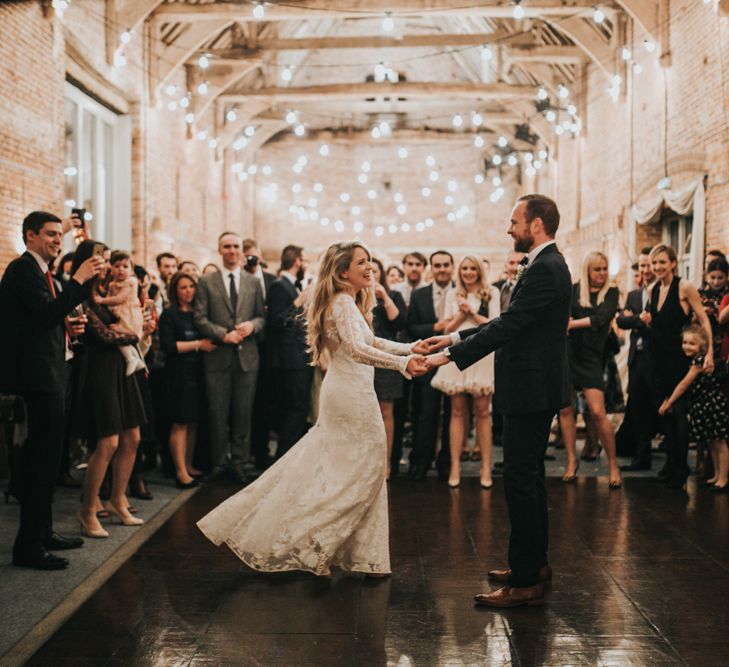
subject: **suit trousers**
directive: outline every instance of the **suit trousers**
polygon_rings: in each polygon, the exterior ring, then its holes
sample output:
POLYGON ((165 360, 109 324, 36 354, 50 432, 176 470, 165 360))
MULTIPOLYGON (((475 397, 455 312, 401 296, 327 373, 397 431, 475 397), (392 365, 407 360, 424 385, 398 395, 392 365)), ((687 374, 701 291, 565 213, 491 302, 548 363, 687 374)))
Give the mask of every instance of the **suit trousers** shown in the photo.
POLYGON ((509 566, 512 571, 509 584, 514 587, 528 587, 539 583, 539 569, 548 563, 548 519, 545 480, 544 455, 547 447, 553 413, 549 411, 515 415, 503 415, 504 484, 511 527, 509 547, 509 566))
POLYGON ((666 454, 665 473, 670 483, 682 484, 686 481, 690 471, 687 460, 688 456, 689 440, 688 401, 686 393, 673 403, 671 410, 662 417, 663 430, 665 434, 666 454))
POLYGON ((450 463, 449 434, 450 414, 450 402, 448 397, 442 392, 431 386, 431 380, 435 373, 432 372, 414 380, 413 386, 414 396, 413 404, 414 408, 413 421, 414 425, 413 442, 413 449, 411 453, 411 463, 417 472, 427 472, 436 457, 436 449, 439 424, 442 412, 443 416, 441 427, 441 447, 438 457, 438 467, 447 467, 450 463))
POLYGON ((276 379, 276 394, 277 412, 280 416, 278 431, 279 439, 275 458, 280 458, 289 451, 294 444, 306 433, 308 417, 310 409, 311 389, 313 377, 313 367, 310 366, 302 369, 277 369, 273 372, 276 379))
POLYGON ((650 367, 645 358, 646 352, 636 351, 633 364, 629 370, 628 395, 625 419, 629 421, 635 444, 634 461, 644 464, 650 464, 651 458, 651 445, 652 439, 658 429, 658 416, 653 398, 653 391, 650 381, 650 367))
POLYGON ((20 471, 20 524, 14 547, 14 554, 35 554, 43 550, 43 540, 50 535, 52 528, 52 512, 51 508, 53 491, 59 472, 63 443, 65 407, 65 392, 51 393, 32 393, 22 394, 27 408, 28 430, 27 440, 22 448, 20 471))
POLYGON ((214 470, 227 466, 229 462, 234 466, 248 463, 251 449, 250 445, 252 412, 258 371, 243 371, 237 362, 232 367, 224 371, 205 371, 205 377, 209 411, 212 462, 214 470))

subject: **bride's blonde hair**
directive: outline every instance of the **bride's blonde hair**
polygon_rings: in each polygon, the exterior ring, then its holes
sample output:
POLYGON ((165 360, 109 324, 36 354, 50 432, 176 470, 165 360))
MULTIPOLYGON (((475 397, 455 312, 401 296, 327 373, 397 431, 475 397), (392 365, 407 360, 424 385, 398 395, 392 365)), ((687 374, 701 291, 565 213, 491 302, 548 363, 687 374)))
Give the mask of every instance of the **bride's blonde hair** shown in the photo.
MULTIPOLYGON (((312 365, 317 365, 322 354, 325 349, 325 338, 326 322, 334 297, 339 293, 344 291, 349 287, 349 283, 341 278, 341 274, 349 269, 356 249, 360 248, 366 252, 369 260, 371 260, 371 254, 365 245, 358 241, 335 243, 327 249, 322 259, 313 296, 308 309, 307 320, 307 334, 309 350, 312 356, 312 365)), ((376 302, 373 287, 368 287, 358 291, 355 300, 357 306, 370 326, 372 326, 372 310, 376 302)))

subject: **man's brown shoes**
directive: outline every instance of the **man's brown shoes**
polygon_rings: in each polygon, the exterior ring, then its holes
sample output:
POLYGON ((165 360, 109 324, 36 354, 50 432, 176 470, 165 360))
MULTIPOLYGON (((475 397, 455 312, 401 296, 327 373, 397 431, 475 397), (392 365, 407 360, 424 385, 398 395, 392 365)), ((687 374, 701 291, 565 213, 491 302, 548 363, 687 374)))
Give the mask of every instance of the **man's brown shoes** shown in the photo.
POLYGON ((541 583, 531 587, 521 588, 514 588, 509 586, 505 586, 497 590, 487 594, 479 594, 475 596, 475 601, 477 605, 496 608, 507 608, 525 605, 530 606, 540 606, 544 604, 544 585, 541 583))
MULTIPOLYGON (((499 570, 492 570, 488 572, 488 578, 491 582, 508 584, 511 573, 511 569, 503 569, 499 570)), ((545 583, 552 580, 552 568, 548 564, 539 569, 540 582, 545 583)))

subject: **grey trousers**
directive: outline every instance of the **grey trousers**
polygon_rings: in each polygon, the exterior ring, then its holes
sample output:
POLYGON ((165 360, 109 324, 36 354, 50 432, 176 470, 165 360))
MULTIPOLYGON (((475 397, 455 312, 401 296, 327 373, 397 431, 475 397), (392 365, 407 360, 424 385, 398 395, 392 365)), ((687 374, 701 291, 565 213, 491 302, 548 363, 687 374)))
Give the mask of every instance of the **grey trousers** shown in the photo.
POLYGON ((209 413, 212 463, 215 469, 229 464, 236 465, 248 463, 251 452, 251 419, 257 379, 257 371, 244 372, 236 362, 231 369, 218 372, 205 371, 205 376, 209 413))

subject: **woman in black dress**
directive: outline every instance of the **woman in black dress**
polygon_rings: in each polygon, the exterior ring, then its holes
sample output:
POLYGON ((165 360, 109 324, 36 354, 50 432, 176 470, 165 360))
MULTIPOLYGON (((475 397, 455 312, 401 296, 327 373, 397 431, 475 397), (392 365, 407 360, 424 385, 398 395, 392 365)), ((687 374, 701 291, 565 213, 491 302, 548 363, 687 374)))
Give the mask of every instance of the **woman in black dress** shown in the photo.
MULTIPOLYGON (((571 383, 574 390, 581 389, 586 401, 590 417, 608 458, 610 488, 619 488, 622 484, 616 453, 615 434, 605 408, 605 389, 603 375, 605 346, 612 322, 617 312, 619 294, 617 288, 608 286, 608 260, 604 252, 594 251, 587 253, 583 261, 580 281, 573 286, 571 317, 569 321, 567 347, 571 383)), ((560 411, 560 423, 567 456, 567 467, 562 481, 569 482, 575 481, 579 465, 576 453, 576 427, 573 405, 560 411)))
MULTIPOLYGON (((648 310, 641 313, 640 318, 649 328, 649 351, 654 385, 656 405, 660 406, 687 373, 689 368, 689 361, 682 351, 682 331, 691 319, 692 313, 707 334, 708 348, 703 364, 703 370, 708 373, 714 372, 714 358, 711 325, 696 287, 675 273, 678 261, 675 250, 669 246, 657 245, 650 254, 652 268, 657 280, 651 292, 648 310)), ((662 416, 663 429, 666 437, 666 465, 658 474, 659 480, 667 483, 669 487, 679 489, 684 487, 689 473, 688 460, 689 429, 687 397, 683 395, 672 404, 671 411, 662 416)))
MULTIPOLYGON (((83 305, 88 321, 83 339, 84 351, 78 378, 78 393, 73 415, 74 435, 96 442, 96 446, 88 461, 81 509, 77 517, 83 533, 90 537, 108 537, 108 533, 100 525, 96 513, 99 502, 99 491, 108 468, 113 459, 112 487, 110 501, 103 506, 126 526, 142 525, 143 521, 130 515, 126 491, 135 461, 140 435, 139 427, 147 421, 136 377, 126 375, 125 360, 119 348, 124 345, 137 344, 137 337, 115 330, 116 318, 106 306, 96 303, 92 295, 96 292, 96 280, 85 285, 89 295, 83 305)), ((95 242, 88 240, 79 245, 74 256, 72 272, 91 255, 95 242)))
MULTIPOLYGON (((380 260, 373 258, 372 263, 373 274, 375 282, 375 295, 377 299, 377 304, 373 310, 373 327, 375 336, 391 340, 397 340, 400 332, 404 330, 407 322, 407 309, 402 295, 390 289, 386 284, 384 266, 380 260)), ((375 368, 374 381, 375 391, 377 395, 385 427, 387 442, 387 480, 390 476, 394 431, 394 401, 402 397, 403 393, 403 378, 399 372, 385 369, 375 368)))
POLYGON ((202 473, 194 468, 193 461, 198 425, 205 409, 203 368, 201 353, 215 351, 215 345, 209 339, 203 339, 193 322, 193 303, 196 287, 195 281, 189 273, 179 272, 172 277, 168 290, 170 305, 161 315, 159 323, 160 345, 166 356, 166 373, 169 386, 169 412, 172 423, 169 443, 171 456, 175 467, 177 486, 181 488, 190 488, 197 485, 197 479, 202 473))

